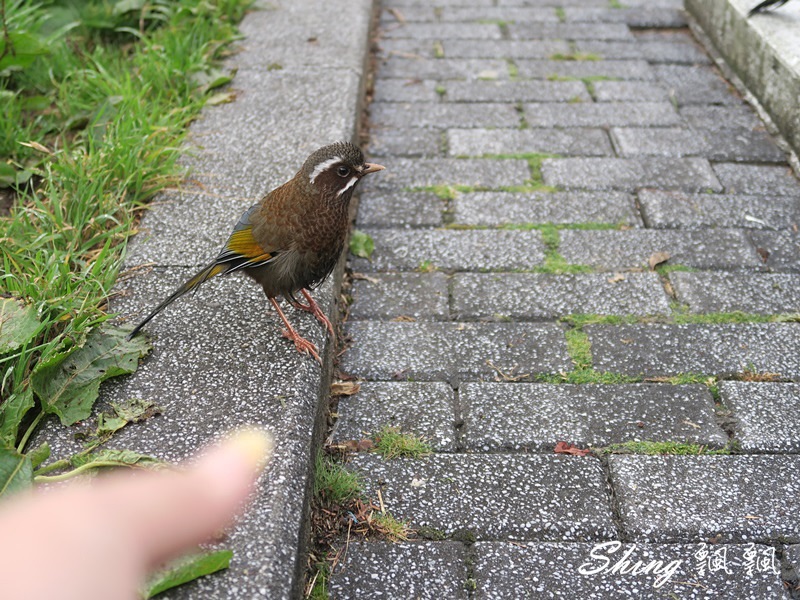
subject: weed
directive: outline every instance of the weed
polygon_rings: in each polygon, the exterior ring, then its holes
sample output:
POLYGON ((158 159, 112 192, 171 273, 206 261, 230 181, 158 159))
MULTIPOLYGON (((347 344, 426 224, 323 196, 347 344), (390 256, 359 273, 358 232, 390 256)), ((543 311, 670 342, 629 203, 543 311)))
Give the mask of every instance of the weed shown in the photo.
POLYGON ((355 473, 346 469, 343 465, 322 453, 318 453, 315 463, 315 473, 313 487, 314 496, 325 505, 341 505, 352 501, 362 495, 362 485, 360 477, 355 473))
POLYGON ((421 437, 408 433, 401 432, 400 428, 387 425, 383 427, 373 436, 375 445, 374 450, 385 458, 390 459, 400 457, 419 458, 430 455, 432 452, 430 445, 421 437))

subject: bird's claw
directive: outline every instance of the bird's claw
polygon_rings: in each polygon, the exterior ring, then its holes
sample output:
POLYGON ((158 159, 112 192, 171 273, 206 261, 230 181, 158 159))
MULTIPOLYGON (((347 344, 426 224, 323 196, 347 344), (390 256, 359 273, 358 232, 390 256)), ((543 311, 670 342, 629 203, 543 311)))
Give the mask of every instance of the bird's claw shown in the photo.
POLYGON ((316 347, 312 342, 304 338, 295 332, 284 330, 282 332, 283 337, 293 341, 298 352, 312 356, 320 365, 322 362, 316 347))

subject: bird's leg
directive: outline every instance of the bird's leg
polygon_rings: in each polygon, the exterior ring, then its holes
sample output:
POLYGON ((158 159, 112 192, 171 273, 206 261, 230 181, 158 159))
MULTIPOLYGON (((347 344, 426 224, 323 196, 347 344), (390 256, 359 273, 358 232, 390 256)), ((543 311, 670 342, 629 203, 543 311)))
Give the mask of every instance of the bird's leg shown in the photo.
POLYGON ((335 340, 336 338, 332 324, 307 290, 304 288, 300 291, 308 301, 308 305, 305 305, 295 300, 290 300, 293 306, 297 309, 312 313, 316 317, 318 321, 324 325, 330 334, 332 339, 335 340))
POLYGON ((296 349, 301 353, 310 354, 318 363, 322 364, 321 360, 316 347, 313 343, 299 335, 291 325, 275 299, 270 297, 269 300, 275 308, 286 328, 282 333, 283 336, 294 342, 296 349))

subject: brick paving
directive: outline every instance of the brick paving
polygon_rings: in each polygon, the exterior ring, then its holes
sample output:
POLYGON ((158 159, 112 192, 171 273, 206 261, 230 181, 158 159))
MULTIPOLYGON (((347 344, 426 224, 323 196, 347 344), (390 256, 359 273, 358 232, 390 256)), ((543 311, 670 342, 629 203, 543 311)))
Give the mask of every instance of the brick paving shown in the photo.
POLYGON ((380 18, 369 153, 388 168, 385 176, 365 183, 356 224, 373 238, 376 250, 368 260, 351 257, 353 299, 346 328, 353 345, 343 356, 340 368, 363 381, 360 393, 340 400, 333 441, 360 439, 388 424, 430 440, 433 456, 390 460, 359 451, 347 465, 363 476, 366 492, 420 534, 406 543, 350 540, 330 580, 330 598, 789 598, 800 561, 800 499, 797 421, 800 378, 800 302, 799 183, 774 139, 693 38, 679 0, 631 0, 619 6, 603 0, 385 0, 380 18), (583 457, 553 453, 558 441, 604 450, 583 457), (687 449, 696 455, 664 455, 664 448, 687 449))

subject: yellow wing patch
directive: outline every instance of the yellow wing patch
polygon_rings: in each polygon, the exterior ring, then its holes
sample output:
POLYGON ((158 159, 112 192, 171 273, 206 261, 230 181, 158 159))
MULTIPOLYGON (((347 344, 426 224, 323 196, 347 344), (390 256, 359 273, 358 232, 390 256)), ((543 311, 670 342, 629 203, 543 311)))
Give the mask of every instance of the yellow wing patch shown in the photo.
POLYGON ((252 264, 270 260, 273 256, 273 254, 264 250, 256 241, 253 237, 251 227, 245 227, 245 228, 237 230, 231 235, 224 249, 222 259, 229 259, 235 257, 246 259, 247 263, 252 264))

